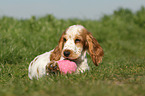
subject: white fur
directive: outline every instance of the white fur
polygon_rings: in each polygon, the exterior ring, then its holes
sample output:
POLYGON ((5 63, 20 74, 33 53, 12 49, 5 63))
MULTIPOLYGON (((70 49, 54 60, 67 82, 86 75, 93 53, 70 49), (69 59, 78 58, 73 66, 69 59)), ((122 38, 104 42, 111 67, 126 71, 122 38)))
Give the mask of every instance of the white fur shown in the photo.
POLYGON ((32 60, 29 66, 28 73, 28 75, 30 79, 37 78, 37 79, 41 77, 46 74, 46 66, 50 61, 49 57, 50 59, 50 55, 53 50, 49 51, 51 52, 47 52, 34 58, 33 62, 32 60))
POLYGON ((85 28, 81 25, 72 25, 74 26, 70 26, 66 32, 66 34, 70 36, 75 37, 75 35, 80 35, 80 31, 85 28))
MULTIPOLYGON (((84 27, 80 25, 72 25, 74 26, 70 26, 67 31, 66 33, 67 39, 67 40, 63 48, 63 50, 68 49, 72 51, 76 54, 78 54, 79 58, 78 59, 75 63, 77 64, 77 69, 76 73, 80 73, 80 72, 82 73, 89 69, 88 62, 87 64, 86 50, 82 50, 84 49, 81 47, 77 47, 74 42, 74 39, 76 35, 80 35, 81 28, 82 30, 84 27)), ((54 50, 52 50, 50 51, 38 56, 30 63, 28 71, 28 75, 30 79, 36 78, 36 79, 40 78, 45 75, 46 75, 46 65, 50 62, 50 58, 51 52, 54 50)), ((61 56, 60 60, 63 60, 64 58, 65 57, 61 56)))

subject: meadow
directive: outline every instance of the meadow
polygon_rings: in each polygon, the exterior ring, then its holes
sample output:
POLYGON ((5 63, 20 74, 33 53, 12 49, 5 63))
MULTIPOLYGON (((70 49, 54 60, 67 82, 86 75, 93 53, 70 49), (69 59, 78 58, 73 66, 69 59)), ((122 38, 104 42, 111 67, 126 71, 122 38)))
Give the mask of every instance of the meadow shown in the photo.
POLYGON ((58 19, 51 15, 45 15, 47 16, 36 18, 38 17, 33 16, 29 19, 17 19, 10 17, 4 16, 0 18, 0 96, 41 96, 39 95, 46 96, 145 96, 145 9, 143 6, 141 9, 134 13, 128 9, 119 9, 115 11, 112 15, 105 15, 99 20, 79 19, 75 18, 71 19, 58 19), (72 75, 47 76, 38 80, 30 80, 28 77, 28 67, 30 62, 38 55, 48 51, 52 49, 57 46, 59 38, 64 30, 68 27, 75 24, 80 24, 86 27, 93 35, 98 41, 102 47, 104 51, 104 56, 103 61, 100 65, 96 67, 93 63, 89 55, 88 56, 88 62, 91 70, 82 74, 72 75))

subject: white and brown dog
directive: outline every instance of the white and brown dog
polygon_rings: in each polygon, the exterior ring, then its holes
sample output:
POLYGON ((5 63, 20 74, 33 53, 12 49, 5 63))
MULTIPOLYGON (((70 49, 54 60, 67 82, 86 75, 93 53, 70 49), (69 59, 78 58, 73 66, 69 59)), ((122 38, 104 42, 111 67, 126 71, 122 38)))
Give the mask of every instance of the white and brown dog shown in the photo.
POLYGON ((101 61, 104 54, 103 50, 97 41, 92 35, 92 34, 85 29, 82 25, 73 25, 66 29, 63 33, 59 41, 59 44, 52 50, 36 57, 34 59, 30 64, 29 67, 28 72, 29 70, 28 75, 30 79, 36 78, 37 79, 47 74, 47 75, 52 72, 56 72, 54 71, 58 70, 58 65, 57 67, 56 61, 63 60, 65 59, 73 61, 77 64, 77 68, 76 73, 82 73, 89 69, 89 67, 87 61, 86 52, 88 52, 92 59, 94 64, 97 66, 98 66, 101 61))

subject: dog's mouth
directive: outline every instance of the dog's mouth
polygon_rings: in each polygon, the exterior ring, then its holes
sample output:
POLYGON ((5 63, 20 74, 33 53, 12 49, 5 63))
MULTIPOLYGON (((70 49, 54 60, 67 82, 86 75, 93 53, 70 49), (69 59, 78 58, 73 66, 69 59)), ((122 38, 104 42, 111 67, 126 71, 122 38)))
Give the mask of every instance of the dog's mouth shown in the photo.
POLYGON ((66 60, 73 61, 74 62, 78 60, 78 58, 73 59, 67 58, 63 59, 66 60))
POLYGON ((76 58, 64 57, 64 60, 69 60, 70 61, 77 62, 79 58, 80 57, 76 58))
MULTIPOLYGON (((77 62, 79 58, 80 59, 80 55, 77 55, 77 54, 71 54, 69 56, 65 56, 64 54, 61 55, 64 57, 64 60, 69 60, 69 61, 77 62)), ((64 53, 64 52, 63 52, 64 53)))

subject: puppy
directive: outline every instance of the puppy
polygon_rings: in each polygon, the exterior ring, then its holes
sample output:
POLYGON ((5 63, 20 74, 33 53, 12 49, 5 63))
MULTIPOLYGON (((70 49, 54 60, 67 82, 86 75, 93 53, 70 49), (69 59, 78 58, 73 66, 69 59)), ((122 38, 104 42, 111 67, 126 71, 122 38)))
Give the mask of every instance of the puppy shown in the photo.
POLYGON ((77 69, 75 73, 82 73, 89 69, 89 67, 87 62, 86 51, 91 57, 93 62, 97 67, 101 61, 104 54, 102 47, 99 45, 98 41, 94 38, 90 32, 88 32, 86 28, 81 25, 74 25, 72 26, 71 26, 64 31, 61 37, 57 46, 52 50, 36 57, 34 59, 30 64, 29 67, 28 72, 29 70, 28 75, 30 79, 36 78, 36 79, 40 78, 45 75, 49 75, 51 73, 55 73, 59 72, 59 68, 57 62, 57 61, 61 60, 65 60, 66 59, 75 62, 77 66, 77 69))

